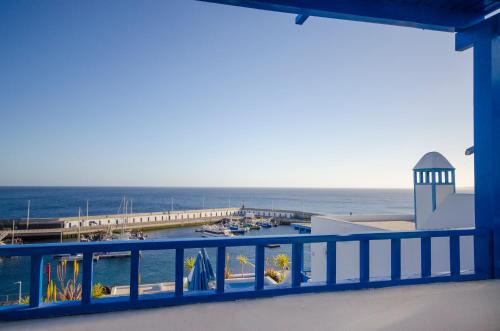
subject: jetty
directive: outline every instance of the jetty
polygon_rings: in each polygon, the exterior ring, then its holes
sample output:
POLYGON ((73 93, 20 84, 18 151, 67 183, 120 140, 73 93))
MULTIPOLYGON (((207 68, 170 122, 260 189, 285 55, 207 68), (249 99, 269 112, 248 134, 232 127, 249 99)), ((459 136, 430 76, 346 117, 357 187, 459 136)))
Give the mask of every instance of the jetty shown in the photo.
POLYGON ((85 235, 105 232, 112 233, 127 231, 150 231, 162 229, 216 224, 226 219, 240 219, 244 217, 261 217, 274 218, 280 225, 288 225, 293 223, 310 222, 312 214, 301 211, 252 208, 222 208, 166 211, 143 213, 132 213, 105 215, 93 215, 77 217, 47 218, 39 218, 28 221, 24 219, 0 220, 0 238, 5 242, 11 241, 13 237, 29 241, 58 238, 76 238, 80 235, 85 235))

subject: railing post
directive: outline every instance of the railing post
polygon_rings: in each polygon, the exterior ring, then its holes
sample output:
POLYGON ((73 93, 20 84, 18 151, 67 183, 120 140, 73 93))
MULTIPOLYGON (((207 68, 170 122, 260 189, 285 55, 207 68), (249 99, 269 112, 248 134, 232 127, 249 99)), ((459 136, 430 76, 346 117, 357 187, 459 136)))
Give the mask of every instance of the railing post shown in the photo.
POLYGON ((360 254, 359 260, 360 266, 360 282, 362 283, 369 282, 369 273, 370 251, 369 240, 360 240, 359 244, 360 254))
POLYGON ((332 285, 336 284, 336 242, 327 242, 327 273, 326 277, 328 285, 332 285))
POLYGON ((82 287, 82 304, 90 304, 92 300, 93 273, 93 252, 84 252, 83 255, 83 264, 82 287))
POLYGON ((292 287, 300 287, 302 280, 303 258, 303 244, 301 243, 296 243, 292 244, 292 287))
POLYGON ((429 237, 422 237, 421 240, 421 277, 423 278, 430 277, 431 275, 431 238, 429 237))
POLYGON ((224 247, 218 247, 217 250, 217 261, 216 282, 216 289, 217 293, 222 294, 224 293, 225 272, 225 268, 226 248, 224 247))
POLYGON ((450 245, 449 249, 450 257, 450 274, 452 277, 456 277, 460 275, 460 237, 456 235, 451 235, 449 241, 450 245))
POLYGON ((175 296, 179 297, 183 295, 184 281, 183 277, 184 275, 184 249, 180 248, 176 248, 175 267, 175 296))
POLYGON ((261 290, 264 288, 265 256, 265 247, 260 245, 259 245, 255 247, 255 290, 261 290))
POLYGON ((133 301, 137 301, 139 296, 139 264, 140 254, 139 250, 135 249, 131 251, 130 275, 130 300, 133 301))
POLYGON ((391 239, 391 280, 395 281, 401 279, 401 239, 391 239))
POLYGON ((31 258, 31 262, 30 285, 30 297, 29 306, 32 308, 39 307, 41 302, 42 296, 42 279, 43 275, 42 271, 43 261, 43 255, 32 255, 31 258))

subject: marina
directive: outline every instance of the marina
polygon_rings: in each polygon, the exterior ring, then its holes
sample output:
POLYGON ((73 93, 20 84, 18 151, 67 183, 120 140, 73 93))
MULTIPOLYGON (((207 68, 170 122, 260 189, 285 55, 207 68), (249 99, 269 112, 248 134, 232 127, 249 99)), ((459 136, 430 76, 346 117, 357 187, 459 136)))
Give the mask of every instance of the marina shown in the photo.
MULTIPOLYGON (((251 228, 255 230, 261 227, 270 227, 277 224, 289 224, 293 222, 309 222, 312 214, 297 211, 283 210, 275 210, 244 208, 221 208, 219 209, 203 209, 197 210, 120 214, 110 215, 73 217, 50 219, 32 219, 28 226, 28 219, 8 220, 0 220, 0 242, 12 242, 16 240, 33 241, 54 238, 58 239, 69 238, 78 238, 103 233, 120 233, 126 231, 150 231, 167 228, 203 225, 212 225, 224 222, 239 221, 243 218, 257 218, 257 221, 250 224, 246 227, 229 229, 231 234, 242 234, 251 228)), ((224 234, 217 230, 213 227, 206 233, 217 234, 224 234)))

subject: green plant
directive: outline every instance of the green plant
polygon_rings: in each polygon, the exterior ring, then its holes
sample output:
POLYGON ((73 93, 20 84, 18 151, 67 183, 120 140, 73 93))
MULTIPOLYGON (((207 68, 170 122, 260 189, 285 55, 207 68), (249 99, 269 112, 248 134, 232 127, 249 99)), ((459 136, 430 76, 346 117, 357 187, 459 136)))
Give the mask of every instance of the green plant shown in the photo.
POLYGON ((278 268, 282 270, 288 270, 290 266, 290 261, 289 257, 285 254, 279 254, 273 257, 273 264, 278 268))
POLYGON ((55 284, 51 279, 47 286, 46 293, 46 298, 45 296, 44 302, 56 302, 57 300, 57 288, 55 284))
MULTIPOLYGON (((60 290, 58 294, 59 300, 63 301, 70 300, 81 300, 82 290, 81 284, 77 284, 77 280, 79 272, 79 266, 78 261, 75 260, 73 263, 73 278, 66 281, 66 277, 67 271, 66 269, 67 265, 67 261, 63 260, 57 267, 57 276, 60 284, 60 290)), ((54 291, 57 292, 57 289, 54 291)))
POLYGON ((230 270, 230 256, 227 252, 226 256, 226 260, 224 274, 224 278, 226 279, 230 278, 231 275, 230 270))
POLYGON ((99 283, 97 283, 93 285, 92 290, 92 297, 94 298, 98 298, 102 297, 105 293, 105 289, 103 285, 99 283))
POLYGON ((243 271, 244 265, 249 263, 248 258, 242 255, 238 255, 240 256, 237 256, 237 259, 241 266, 241 277, 243 277, 243 271))
POLYGON ((184 266, 188 271, 189 272, 194 268, 195 262, 196 261, 194 257, 187 257, 184 262, 184 266))

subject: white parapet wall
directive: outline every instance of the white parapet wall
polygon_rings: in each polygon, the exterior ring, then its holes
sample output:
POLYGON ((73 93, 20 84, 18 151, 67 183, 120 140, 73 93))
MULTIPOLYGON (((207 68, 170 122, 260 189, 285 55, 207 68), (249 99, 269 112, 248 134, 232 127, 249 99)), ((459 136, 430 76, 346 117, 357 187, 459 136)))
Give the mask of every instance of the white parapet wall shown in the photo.
MULTIPOLYGON (((402 224, 411 222, 413 215, 363 215, 359 216, 312 216, 312 234, 337 234, 342 235, 346 234, 365 233, 387 231, 401 231, 402 224)), ((344 282, 359 278, 359 242, 338 242, 337 247, 337 282, 344 282)), ((389 240, 370 241, 370 279, 376 280, 391 279, 391 257, 389 240)), ((401 243, 401 274, 402 278, 420 277, 420 239, 403 239, 401 243)), ((433 275, 445 274, 449 272, 449 238, 433 238, 431 242, 431 271, 433 275)), ((326 244, 311 244, 311 282, 322 282, 326 280, 326 244)), ((472 238, 464 237, 460 240, 461 258, 461 272, 467 272, 473 270, 473 251, 472 238)))
POLYGON ((241 208, 221 208, 219 209, 189 210, 183 211, 170 211, 150 213, 139 213, 124 215, 126 214, 109 215, 91 216, 87 217, 83 215, 80 219, 76 218, 65 218, 61 219, 65 228, 78 227, 80 222, 81 227, 99 226, 129 224, 146 223, 189 220, 218 217, 237 216, 241 214, 241 208))

